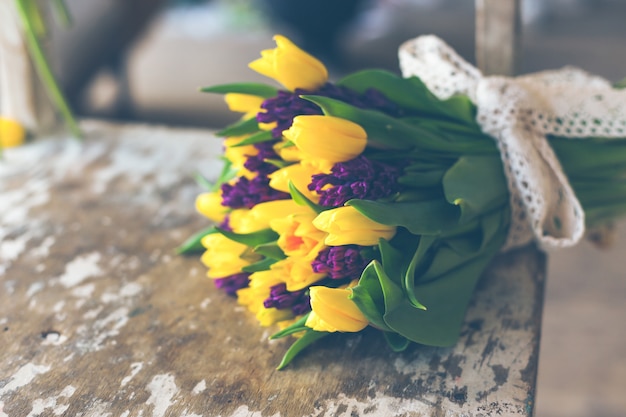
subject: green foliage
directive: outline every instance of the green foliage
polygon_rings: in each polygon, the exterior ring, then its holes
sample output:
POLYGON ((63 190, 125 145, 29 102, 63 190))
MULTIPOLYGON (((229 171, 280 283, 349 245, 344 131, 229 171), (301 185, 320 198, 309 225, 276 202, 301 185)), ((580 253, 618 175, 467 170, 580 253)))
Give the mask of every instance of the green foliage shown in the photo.
POLYGON ((204 87, 199 90, 202 92, 209 93, 226 94, 231 93, 246 94, 266 98, 270 98, 276 96, 278 92, 277 88, 261 83, 232 83, 215 86, 204 87))

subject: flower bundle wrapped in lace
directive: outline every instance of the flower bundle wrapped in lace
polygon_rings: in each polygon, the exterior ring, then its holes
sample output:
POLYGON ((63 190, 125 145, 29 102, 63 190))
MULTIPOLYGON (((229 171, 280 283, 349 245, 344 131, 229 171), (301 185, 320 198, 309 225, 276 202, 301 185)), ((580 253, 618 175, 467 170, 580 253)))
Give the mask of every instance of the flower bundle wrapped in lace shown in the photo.
MULTIPOLYGON (((455 344, 474 287, 490 260, 506 245, 525 219, 534 230, 535 208, 523 204, 526 194, 515 191, 515 173, 505 173, 501 155, 516 151, 477 123, 481 115, 470 94, 449 94, 447 99, 437 98, 416 75, 403 78, 384 71, 368 70, 351 74, 333 85, 323 64, 281 36, 276 36, 277 48, 262 52, 262 58, 249 64, 252 69, 281 83, 286 90, 252 82, 209 87, 203 91, 223 94, 232 111, 245 113, 241 120, 223 130, 225 167, 219 181, 197 199, 197 210, 217 224, 197 234, 179 248, 182 253, 204 248, 202 260, 215 284, 248 308, 264 327, 276 324, 282 329, 272 337, 296 336, 280 367, 287 365, 300 350, 331 332, 359 332, 369 325, 381 331, 393 350, 402 351, 412 342, 439 347, 455 344)), ((626 211, 626 140, 589 139, 576 141, 552 136, 548 138, 586 214, 587 225, 603 225, 626 211)), ((551 230, 567 229, 547 207, 551 230)), ((518 169, 504 159, 508 171, 518 169)), ((558 179, 561 166, 555 163, 558 179)))

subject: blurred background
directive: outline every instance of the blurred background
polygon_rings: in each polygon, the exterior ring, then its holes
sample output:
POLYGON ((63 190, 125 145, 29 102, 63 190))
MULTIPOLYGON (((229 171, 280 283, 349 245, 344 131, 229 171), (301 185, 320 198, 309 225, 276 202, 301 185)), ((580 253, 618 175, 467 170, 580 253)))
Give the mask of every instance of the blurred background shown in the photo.
MULTIPOLYGON (((201 86, 240 81, 268 81, 247 69, 247 64, 258 56, 260 50, 273 47, 272 35, 277 32, 285 35, 326 62, 333 79, 360 68, 377 67, 397 72, 397 48, 405 40, 423 34, 433 33, 444 39, 468 60, 474 62, 474 2, 470 0, 320 0, 313 2, 299 2, 292 0, 67 0, 75 21, 70 29, 53 28, 48 46, 55 70, 78 116, 183 126, 222 127, 234 119, 220 97, 198 93, 201 86)), ((577 248, 550 254, 540 359, 536 412, 538 417, 609 417, 626 416, 626 275, 620 256, 626 252, 626 226, 618 225, 618 245, 602 253, 585 244, 577 248)), ((626 77, 626 0, 522 0, 523 29, 520 73, 574 65, 615 81, 626 77)))

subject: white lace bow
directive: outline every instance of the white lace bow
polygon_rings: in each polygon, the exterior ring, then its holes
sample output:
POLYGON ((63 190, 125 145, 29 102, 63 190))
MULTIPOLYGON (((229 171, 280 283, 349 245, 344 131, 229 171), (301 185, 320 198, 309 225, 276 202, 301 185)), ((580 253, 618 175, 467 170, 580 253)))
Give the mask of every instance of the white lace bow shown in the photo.
POLYGON ((477 121, 483 131, 495 139, 500 150, 511 197, 512 222, 505 248, 520 246, 535 238, 543 247, 565 247, 574 245, 582 238, 585 228, 584 212, 559 162, 549 144, 546 135, 554 135, 571 138, 598 137, 626 137, 626 90, 614 90, 608 81, 577 68, 570 67, 512 78, 500 76, 485 76, 476 68, 464 60, 449 46, 436 36, 422 36, 404 43, 399 50, 400 66, 404 77, 418 76, 438 98, 445 99, 456 94, 467 95, 477 106, 477 121))

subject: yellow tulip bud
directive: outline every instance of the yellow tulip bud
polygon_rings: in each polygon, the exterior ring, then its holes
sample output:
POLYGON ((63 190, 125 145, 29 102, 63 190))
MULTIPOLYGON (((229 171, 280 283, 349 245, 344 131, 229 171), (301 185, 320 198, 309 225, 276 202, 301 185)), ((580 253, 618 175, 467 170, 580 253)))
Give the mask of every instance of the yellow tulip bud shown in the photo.
POLYGON ((224 219, 229 209, 221 204, 222 202, 222 198, 221 191, 217 192, 209 192, 198 195, 195 202, 196 210, 200 213, 216 223, 221 223, 224 219))
POLYGON ((324 246, 325 232, 319 230, 313 226, 312 222, 315 217, 315 213, 311 211, 293 214, 283 218, 277 218, 270 221, 270 227, 279 234, 278 245, 287 256, 292 256, 301 257, 313 260, 324 246))
POLYGON ((247 249, 246 245, 233 241, 218 233, 213 233, 204 237, 201 242, 206 249, 201 258, 202 263, 208 268, 207 277, 214 279, 221 278, 240 273, 242 268, 250 264, 256 260, 249 257, 245 259, 243 257, 247 249))
POLYGON ((266 308, 263 301, 270 296, 271 287, 281 283, 276 274, 271 271, 262 271, 256 272, 250 275, 250 282, 248 287, 241 289, 237 291, 238 303, 244 306, 255 315, 261 325, 266 327, 281 321, 291 319, 293 315, 290 309, 279 310, 275 308, 266 308))
POLYGON ((312 259, 308 257, 300 257, 292 256, 282 260, 281 260, 273 264, 270 268, 281 281, 285 282, 287 291, 296 291, 301 290, 318 281, 324 278, 326 275, 322 273, 315 273, 312 268, 311 263, 312 259))
POLYGON ((278 218, 282 218, 294 213, 304 212, 310 209, 299 205, 289 198, 284 200, 277 200, 260 203, 249 210, 234 210, 229 218, 231 227, 235 233, 250 233, 269 228, 271 220, 278 218))
POLYGON ((0 149, 4 148, 15 147, 20 145, 24 142, 26 135, 24 127, 19 123, 15 120, 3 117, 0 117, 0 149))
POLYGON ((352 289, 335 288, 331 288, 323 286, 314 286, 310 288, 310 301, 312 310, 305 324, 314 330, 332 332, 336 331, 345 332, 357 332, 364 329, 369 323, 367 319, 352 300, 349 298, 352 293, 352 289))
POLYGON ((312 176, 321 172, 311 164, 298 163, 282 168, 268 175, 269 179, 270 179, 269 186, 277 190, 289 193, 289 181, 305 196, 310 200, 316 203, 319 201, 319 195, 316 193, 309 190, 308 186, 311 182, 312 176))
POLYGON ((245 113, 244 118, 250 118, 255 116, 260 111, 262 103, 265 99, 261 97, 247 94, 231 93, 227 93, 224 97, 226 103, 231 111, 236 112, 245 113))
POLYGON ((283 132, 283 136, 292 142, 305 154, 305 158, 323 159, 334 163, 348 161, 360 155, 364 150, 367 144, 367 134, 361 126, 345 119, 330 116, 314 115, 301 115, 294 118, 292 125, 289 129, 283 132))
POLYGON ((321 212, 313 221, 314 226, 319 229, 328 233, 325 244, 331 246, 336 246, 352 244, 364 246, 370 246, 378 244, 380 237, 389 240, 396 234, 396 227, 380 224, 368 218, 351 206, 345 206, 321 212))
POLYGON ((277 45, 276 49, 265 50, 261 52, 261 58, 254 61, 249 64, 250 68, 259 73, 277 81, 292 91, 298 88, 309 90, 316 90, 328 81, 328 73, 326 67, 318 60, 298 47, 285 37, 280 35, 274 35, 274 39, 277 45))
POLYGON ((237 175, 248 179, 252 179, 256 177, 257 173, 249 171, 245 166, 245 162, 251 157, 257 155, 259 151, 254 145, 235 146, 247 137, 245 136, 238 136, 236 137, 230 137, 224 140, 224 155, 230 162, 235 170, 237 170, 237 175))
POLYGON ((297 147, 292 144, 287 145, 287 141, 283 141, 274 145, 274 151, 285 161, 294 162, 302 160, 302 153, 297 147))

